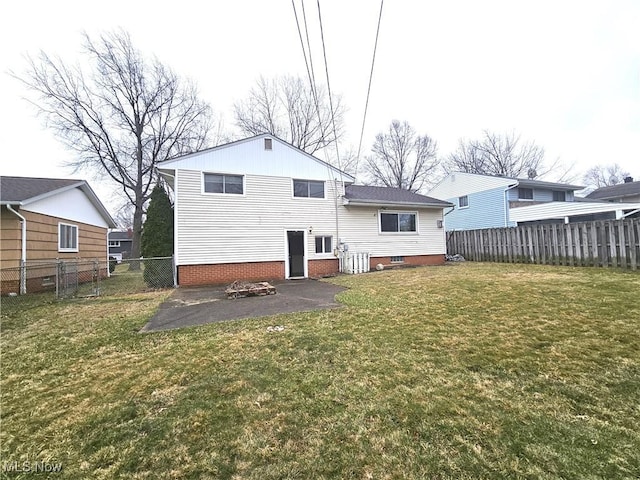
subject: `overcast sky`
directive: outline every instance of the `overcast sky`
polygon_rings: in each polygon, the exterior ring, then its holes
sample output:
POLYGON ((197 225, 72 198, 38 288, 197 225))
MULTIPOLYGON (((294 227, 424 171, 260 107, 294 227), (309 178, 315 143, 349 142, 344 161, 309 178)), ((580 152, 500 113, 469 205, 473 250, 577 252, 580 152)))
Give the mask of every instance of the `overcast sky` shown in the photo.
MULTIPOLYGON (((439 2, 389 0, 385 1, 363 150, 367 153, 377 132, 386 129, 392 119, 407 120, 420 134, 428 134, 438 142, 438 153, 443 156, 455 149, 459 138, 477 138, 483 130, 517 133, 545 148, 549 160, 559 159, 578 173, 596 164, 617 162, 640 179, 640 0, 583 1, 547 0, 526 1, 466 0, 439 2)), ((0 75, 0 138, 3 150, 0 175, 79 177, 61 165, 73 155, 62 148, 23 99, 26 90, 4 72, 24 70, 24 53, 37 54, 40 49, 71 62, 79 61, 82 30, 92 35, 122 27, 130 33, 135 46, 146 54, 153 54, 177 72, 196 81, 203 97, 223 119, 227 129, 233 129, 232 103, 246 96, 259 76, 307 75, 290 0, 261 0, 153 2, 135 1, 86 2, 61 0, 6 3, 2 8, 0 63, 4 74, 0 75)), ((379 7, 379 1, 320 0, 332 91, 341 95, 347 108, 347 137, 341 149, 358 144, 379 7)), ((315 65, 322 65, 315 0, 304 2, 312 29, 315 65)), ((94 180, 90 181, 104 201, 110 202, 104 189, 94 180)))

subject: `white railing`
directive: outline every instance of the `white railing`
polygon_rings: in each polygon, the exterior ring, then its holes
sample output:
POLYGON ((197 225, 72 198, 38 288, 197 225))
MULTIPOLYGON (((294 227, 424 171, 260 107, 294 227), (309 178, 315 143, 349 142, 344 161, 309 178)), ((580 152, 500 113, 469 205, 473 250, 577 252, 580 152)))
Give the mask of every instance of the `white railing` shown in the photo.
POLYGON ((354 274, 365 273, 370 271, 370 254, 365 252, 340 252, 339 257, 339 268, 341 273, 354 274))

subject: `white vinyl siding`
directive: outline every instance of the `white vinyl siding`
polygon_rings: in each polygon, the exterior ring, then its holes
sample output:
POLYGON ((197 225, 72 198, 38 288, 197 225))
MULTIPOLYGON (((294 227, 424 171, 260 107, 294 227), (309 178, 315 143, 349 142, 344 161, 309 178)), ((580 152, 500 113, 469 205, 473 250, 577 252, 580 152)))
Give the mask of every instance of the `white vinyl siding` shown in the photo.
MULTIPOLYGON (((214 195, 202 194, 200 186, 201 171, 180 170, 176 178, 179 201, 176 205, 177 229, 176 251, 181 265, 271 261, 282 261, 284 254, 283 231, 288 230, 311 230, 335 236, 335 214, 333 181, 326 181, 326 198, 307 202, 291 197, 292 179, 288 178, 245 174, 245 195, 214 195)), ((307 248, 309 259, 326 258, 326 254, 315 255, 315 235, 307 235, 307 248)))
POLYGON ((375 207, 350 206, 346 209, 340 209, 340 239, 349 246, 349 250, 355 252, 368 252, 373 256, 403 256, 444 254, 446 250, 444 229, 437 227, 437 220, 443 220, 443 209, 419 209, 416 221, 419 229, 417 233, 405 235, 393 234, 384 234, 379 232, 379 209, 375 207))
POLYGON ((245 195, 202 195, 201 190, 201 171, 181 170, 175 175, 179 200, 176 205, 176 252, 180 265, 275 261, 284 261, 284 231, 289 230, 304 230, 315 232, 307 236, 308 260, 329 258, 327 253, 316 254, 315 236, 333 236, 333 247, 337 246, 339 238, 348 244, 351 251, 366 251, 376 256, 445 254, 445 230, 437 228, 437 220, 443 220, 442 209, 420 209, 416 220, 420 232, 404 235, 379 233, 379 207, 339 207, 339 235, 336 229, 333 181, 325 181, 325 198, 314 201, 302 201, 291 196, 292 178, 245 174, 245 195))

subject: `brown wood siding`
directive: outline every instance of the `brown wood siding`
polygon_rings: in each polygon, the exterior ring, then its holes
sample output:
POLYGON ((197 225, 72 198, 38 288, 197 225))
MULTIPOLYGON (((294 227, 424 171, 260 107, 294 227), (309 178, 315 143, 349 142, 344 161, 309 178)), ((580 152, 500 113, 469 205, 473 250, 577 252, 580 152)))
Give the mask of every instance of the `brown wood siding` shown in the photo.
POLYGON ((9 211, 3 206, 1 211, 0 222, 0 256, 2 268, 7 268, 19 266, 21 250, 20 236, 21 234, 20 220, 15 214, 9 211))
MULTIPOLYGON (((78 258, 103 260, 107 258, 107 229, 70 220, 26 211, 19 211, 27 220, 27 262, 61 259, 71 259, 78 258), (78 252, 58 252, 58 226, 59 222, 78 226, 78 252)), ((18 218, 3 208, 1 218, 2 224, 0 229, 2 233, 2 267, 6 268, 19 266, 21 244, 20 237, 20 224, 18 218)))

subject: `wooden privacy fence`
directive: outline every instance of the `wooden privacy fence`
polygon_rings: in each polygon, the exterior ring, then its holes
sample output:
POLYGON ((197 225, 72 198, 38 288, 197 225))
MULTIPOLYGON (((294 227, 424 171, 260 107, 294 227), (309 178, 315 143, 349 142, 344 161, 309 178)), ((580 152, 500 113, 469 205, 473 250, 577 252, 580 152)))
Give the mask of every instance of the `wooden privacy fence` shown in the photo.
POLYGON ((640 262, 640 218, 630 219, 561 224, 539 224, 517 227, 447 232, 447 254, 462 254, 466 260, 580 266, 618 267, 637 270, 640 262))

